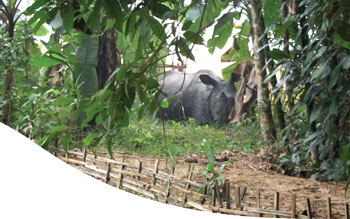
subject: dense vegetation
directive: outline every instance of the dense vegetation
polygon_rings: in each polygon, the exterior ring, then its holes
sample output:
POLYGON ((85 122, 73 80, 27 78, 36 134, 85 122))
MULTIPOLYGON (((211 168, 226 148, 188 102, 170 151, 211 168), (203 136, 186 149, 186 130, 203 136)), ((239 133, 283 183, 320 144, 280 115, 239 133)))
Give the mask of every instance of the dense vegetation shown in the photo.
POLYGON ((21 0, 0 1, 0 93, 1 121, 34 139, 45 148, 56 143, 66 149, 80 145, 92 148, 105 147, 110 151, 115 147, 124 150, 130 150, 138 144, 143 145, 141 150, 152 150, 157 155, 174 155, 201 152, 207 146, 218 149, 218 144, 226 146, 221 149, 243 148, 256 149, 252 141, 237 140, 239 135, 226 135, 228 128, 242 134, 255 135, 256 125, 260 125, 264 144, 256 145, 280 154, 280 167, 292 169, 292 174, 309 171, 315 179, 320 174, 332 179, 349 179, 350 169, 350 86, 350 15, 350 5, 348 1, 334 0, 243 0, 227 1, 213 0, 173 1, 149 0, 142 1, 104 0, 36 0, 24 13, 18 10, 21 0), (185 64, 187 59, 195 59, 191 51, 196 44, 207 45, 210 54, 217 48, 222 48, 230 37, 234 38, 234 44, 229 52, 221 58, 234 62, 222 71, 223 78, 227 79, 232 70, 243 60, 251 61, 255 70, 257 86, 256 122, 247 122, 254 127, 239 131, 239 124, 225 127, 216 133, 209 132, 203 135, 208 127, 197 127, 190 123, 186 128, 193 130, 189 136, 182 133, 185 126, 176 122, 166 136, 171 136, 166 143, 161 122, 156 125, 158 132, 139 127, 134 124, 149 128, 159 107, 167 107, 167 101, 158 102, 158 73, 162 71, 158 66, 164 63, 166 55, 174 55, 185 64), (206 42, 203 38, 204 31, 211 25, 215 25, 213 37, 206 42), (50 35, 50 41, 38 43, 36 36, 50 35), (192 146, 183 137, 196 138, 192 146), (42 24, 49 24, 54 33, 49 32, 42 24), (134 122, 147 115, 140 123, 134 122), (231 37, 234 28, 237 32, 231 37))

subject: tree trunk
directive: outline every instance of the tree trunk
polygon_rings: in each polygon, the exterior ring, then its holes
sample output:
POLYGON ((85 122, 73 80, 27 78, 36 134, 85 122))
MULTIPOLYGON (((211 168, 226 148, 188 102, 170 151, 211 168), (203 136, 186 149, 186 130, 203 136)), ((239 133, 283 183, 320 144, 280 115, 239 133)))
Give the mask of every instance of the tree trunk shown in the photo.
POLYGON ((262 5, 260 0, 251 0, 251 20, 253 43, 253 48, 254 54, 253 59, 253 63, 256 79, 257 87, 257 91, 258 109, 260 113, 260 124, 262 133, 264 140, 266 146, 270 146, 275 143, 276 137, 276 131, 273 119, 271 110, 271 106, 269 98, 269 92, 267 84, 262 82, 266 75, 266 70, 264 69, 265 63, 265 52, 262 50, 258 51, 267 42, 263 42, 264 38, 261 37, 264 32, 263 25, 262 9, 262 5))
MULTIPOLYGON (((9 66, 7 69, 8 69, 5 79, 3 94, 3 100, 8 102, 3 106, 2 111, 2 122, 5 124, 10 124, 11 120, 11 117, 12 105, 10 96, 14 81, 13 74, 13 68, 9 66)), ((9 23, 8 27, 9 41, 11 43, 14 36, 14 31, 15 25, 13 21, 10 17, 7 23, 9 23)), ((5 61, 6 65, 10 65, 9 61, 5 61)))
MULTIPOLYGON (((56 65, 52 66, 48 76, 49 78, 49 84, 52 86, 56 86, 54 85, 61 86, 60 80, 63 76, 60 72, 61 67, 62 69, 62 65, 60 64, 58 65, 56 65)), ((57 32, 56 31, 54 38, 55 36, 55 42, 58 43, 59 43, 60 39, 60 34, 57 32)))
POLYGON ((241 122, 243 118, 243 114, 247 113, 248 114, 254 114, 254 113, 250 106, 252 102, 256 99, 256 83, 255 78, 254 71, 252 71, 252 64, 245 61, 238 64, 237 68, 233 70, 233 73, 241 75, 241 80, 235 98, 235 105, 233 109, 231 111, 230 116, 229 114, 230 123, 236 123, 241 122))
POLYGON ((116 33, 114 29, 109 29, 100 37, 99 41, 98 58, 98 62, 97 73, 98 77, 99 89, 102 89, 110 76, 116 69, 116 68, 121 66, 120 58, 118 57, 116 44, 117 38, 117 37, 116 33))

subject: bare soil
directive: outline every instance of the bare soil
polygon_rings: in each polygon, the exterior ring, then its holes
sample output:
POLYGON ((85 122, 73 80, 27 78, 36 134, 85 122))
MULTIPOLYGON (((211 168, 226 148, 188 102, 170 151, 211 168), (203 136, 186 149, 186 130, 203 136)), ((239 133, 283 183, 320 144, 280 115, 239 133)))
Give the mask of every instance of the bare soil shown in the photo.
MULTIPOLYGON (((287 176, 276 172, 276 165, 271 162, 275 158, 270 154, 263 155, 255 153, 245 153, 237 151, 224 151, 216 155, 216 170, 218 171, 222 164, 226 163, 222 172, 223 179, 229 179, 234 186, 247 187, 247 199, 255 199, 256 190, 259 189, 262 191, 262 203, 268 209, 274 209, 274 205, 276 192, 279 192, 280 198, 280 210, 290 211, 291 207, 291 194, 296 194, 297 200, 297 212, 306 215, 307 204, 306 203, 306 198, 309 198, 311 202, 311 208, 314 218, 327 218, 327 201, 330 197, 332 205, 332 218, 345 218, 345 203, 350 203, 350 196, 348 193, 345 198, 345 182, 335 183, 337 182, 322 182, 315 180, 304 178, 287 176), (232 160, 233 164, 228 164, 227 160, 232 160)), ((197 171, 196 177, 200 178, 200 169, 206 167, 207 159, 205 156, 195 155, 185 158, 177 158, 177 168, 183 166, 183 172, 188 171, 187 163, 196 163, 197 171)), ((252 202, 253 207, 256 203, 252 202)))

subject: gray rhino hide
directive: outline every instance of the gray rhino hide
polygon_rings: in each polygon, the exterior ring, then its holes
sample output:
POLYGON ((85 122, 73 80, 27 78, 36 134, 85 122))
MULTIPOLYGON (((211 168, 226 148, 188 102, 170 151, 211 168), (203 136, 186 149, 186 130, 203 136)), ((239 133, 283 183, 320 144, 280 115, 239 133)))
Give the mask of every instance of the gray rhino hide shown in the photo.
POLYGON ((201 125, 209 123, 213 119, 221 123, 225 123, 229 122, 228 116, 231 110, 234 106, 236 91, 234 84, 234 82, 240 79, 239 75, 232 74, 229 83, 223 80, 210 70, 201 70, 196 73, 183 73, 175 71, 170 71, 166 72, 164 78, 159 81, 164 95, 159 98, 167 98, 169 103, 169 107, 160 109, 158 116, 164 119, 178 120, 186 120, 190 117, 195 118, 197 124, 201 125))

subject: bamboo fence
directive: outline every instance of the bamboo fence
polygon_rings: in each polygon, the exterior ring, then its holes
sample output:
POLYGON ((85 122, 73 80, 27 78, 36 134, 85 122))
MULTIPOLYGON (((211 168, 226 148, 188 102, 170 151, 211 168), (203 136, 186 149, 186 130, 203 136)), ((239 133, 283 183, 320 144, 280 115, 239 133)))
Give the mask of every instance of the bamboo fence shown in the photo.
POLYGON ((195 172, 195 165, 189 164, 187 173, 177 171, 176 166, 169 166, 166 161, 155 158, 142 159, 129 153, 113 153, 114 159, 110 159, 106 152, 100 152, 92 153, 86 149, 82 150, 75 149, 67 152, 58 148, 51 148, 50 150, 55 156, 85 173, 108 184, 129 192, 146 197, 150 199, 170 204, 204 211, 235 215, 259 217, 278 218, 343 218, 350 219, 349 214, 349 204, 342 201, 344 212, 336 214, 332 210, 333 201, 329 198, 325 200, 312 200, 308 198, 298 199, 298 202, 306 202, 303 204, 297 203, 297 194, 286 194, 290 197, 284 197, 283 201, 288 203, 281 203, 281 194, 278 192, 268 192, 262 189, 254 188, 241 187, 228 180, 224 180, 219 186, 217 182, 212 184, 211 189, 204 185, 203 181, 196 181, 192 178, 195 172), (314 208, 321 206, 324 216, 316 215, 316 212, 320 210, 314 208), (301 209, 296 208, 300 205, 305 206, 301 209), (322 205, 317 205, 318 201, 322 205))

